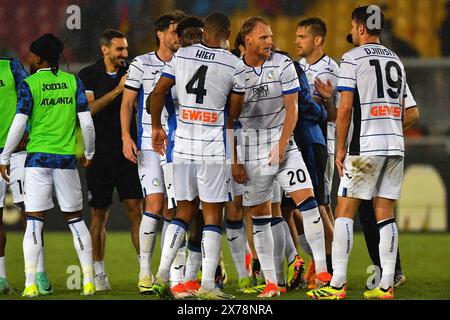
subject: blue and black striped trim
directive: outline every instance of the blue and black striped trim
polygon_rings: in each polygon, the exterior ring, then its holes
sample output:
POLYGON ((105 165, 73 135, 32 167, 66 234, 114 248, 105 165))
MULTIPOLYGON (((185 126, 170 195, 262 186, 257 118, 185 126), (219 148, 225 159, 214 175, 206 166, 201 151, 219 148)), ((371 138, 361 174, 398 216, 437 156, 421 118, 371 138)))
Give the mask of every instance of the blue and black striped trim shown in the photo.
POLYGON ((83 221, 84 219, 83 217, 79 217, 81 218, 74 219, 67 222, 69 225, 83 221))
POLYGON ((203 232, 209 231, 216 232, 220 234, 223 234, 223 228, 221 226, 215 225, 205 225, 203 229, 203 232))
POLYGON ((272 227, 284 221, 283 217, 275 217, 271 218, 271 225, 272 227))
POLYGON ((307 211, 316 208, 318 205, 316 200, 315 197, 309 197, 296 207, 302 212, 307 211))
POLYGON ((171 224, 174 224, 181 227, 182 228, 186 231, 188 228, 188 224, 180 219, 176 218, 174 218, 173 220, 172 218, 171 224))
POLYGON ((160 216, 156 214, 154 214, 150 212, 146 211, 145 213, 144 211, 144 215, 150 218, 152 218, 158 220, 158 221, 161 220, 161 216, 160 216))
POLYGON ((231 229, 241 229, 243 226, 243 220, 227 220, 226 223, 226 228, 231 229))
POLYGON ((258 218, 252 217, 252 221, 254 225, 264 225, 270 223, 272 218, 258 218))
POLYGON ((378 227, 379 231, 380 230, 387 225, 392 224, 390 223, 395 223, 395 218, 390 218, 390 219, 377 223, 378 227))
POLYGON ((26 220, 32 220, 39 221, 43 223, 45 222, 45 219, 43 218, 36 217, 32 216, 28 216, 27 214, 26 220))
POLYGON ((201 253, 201 247, 197 246, 194 244, 193 244, 189 241, 187 246, 189 251, 191 251, 201 253))

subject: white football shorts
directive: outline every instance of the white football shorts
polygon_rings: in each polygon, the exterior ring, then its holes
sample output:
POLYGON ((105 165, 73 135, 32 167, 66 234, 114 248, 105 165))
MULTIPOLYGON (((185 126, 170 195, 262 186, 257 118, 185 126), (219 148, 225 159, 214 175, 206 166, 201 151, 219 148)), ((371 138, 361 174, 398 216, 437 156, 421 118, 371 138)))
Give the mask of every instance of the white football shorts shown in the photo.
POLYGON ((159 154, 154 151, 147 150, 149 151, 138 151, 138 172, 143 194, 145 198, 148 195, 156 193, 165 193, 165 187, 163 170, 161 166, 160 158, 159 154))
POLYGON ((10 159, 10 181, 9 183, 0 177, 0 208, 4 207, 5 198, 7 189, 9 187, 11 191, 13 198, 13 202, 16 204, 24 201, 25 188, 24 190, 25 166, 24 168, 27 154, 26 150, 21 152, 13 153, 10 159))
MULTIPOLYGON (((252 162, 245 165, 249 179, 245 185, 244 189, 243 202, 243 206, 254 206, 265 202, 274 198, 273 190, 275 178, 283 190, 288 194, 295 191, 303 189, 313 189, 312 183, 307 169, 300 152, 296 149, 293 149, 286 153, 284 162, 277 166, 270 166, 265 163, 256 163, 252 162)), ((279 199, 281 200, 281 191, 279 199)))
POLYGON ((82 210, 83 205, 82 200, 82 191, 78 171, 75 169, 57 169, 49 168, 25 167, 25 208, 27 212, 36 212, 48 210, 54 207, 52 196, 54 192, 62 212, 74 212, 82 210))
POLYGON ((400 198, 401 187, 403 178, 404 160, 403 156, 347 156, 344 162, 344 174, 341 178, 338 192, 338 196, 356 198, 366 200, 370 200, 374 197, 379 197, 396 200, 400 198))
POLYGON ((194 200, 197 196, 204 202, 213 203, 226 202, 231 200, 231 183, 232 179, 231 172, 231 168, 230 164, 204 163, 195 162, 189 163, 184 159, 180 159, 174 158, 174 165, 173 169, 174 175, 175 195, 177 201, 185 200, 190 201, 194 200))

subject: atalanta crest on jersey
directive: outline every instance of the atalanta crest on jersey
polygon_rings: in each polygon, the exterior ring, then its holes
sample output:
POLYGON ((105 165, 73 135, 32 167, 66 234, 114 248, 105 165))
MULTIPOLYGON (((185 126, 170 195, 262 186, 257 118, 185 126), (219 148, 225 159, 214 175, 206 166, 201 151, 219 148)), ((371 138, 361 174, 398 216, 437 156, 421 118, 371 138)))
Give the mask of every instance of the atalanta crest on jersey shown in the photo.
POLYGON ((154 178, 152 182, 153 186, 157 187, 160 186, 160 180, 158 178, 154 178))

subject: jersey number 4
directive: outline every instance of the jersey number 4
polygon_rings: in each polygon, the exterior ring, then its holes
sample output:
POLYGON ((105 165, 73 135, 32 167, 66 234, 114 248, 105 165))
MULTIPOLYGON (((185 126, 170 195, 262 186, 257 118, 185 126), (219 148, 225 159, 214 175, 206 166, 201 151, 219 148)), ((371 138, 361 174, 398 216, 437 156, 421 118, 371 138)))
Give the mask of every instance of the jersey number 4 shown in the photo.
POLYGON ((185 87, 188 94, 192 94, 196 95, 196 103, 201 104, 203 104, 203 100, 207 93, 207 91, 204 86, 205 86, 205 83, 206 73, 208 69, 208 66, 202 65, 196 72, 189 82, 187 84, 185 87), (198 82, 196 88, 194 88, 195 83, 198 82))
MULTIPOLYGON (((402 87, 402 75, 400 66, 396 62, 392 61, 388 61, 385 67, 385 71, 386 81, 390 88, 386 90, 388 94, 392 99, 396 99, 399 97, 402 87), (393 79, 391 75, 391 70, 393 67, 396 71, 397 75, 396 80, 393 79)), ((377 86, 378 98, 384 98, 385 96, 383 83, 384 83, 382 71, 381 66, 379 60, 369 60, 370 65, 375 67, 377 82, 377 86)))

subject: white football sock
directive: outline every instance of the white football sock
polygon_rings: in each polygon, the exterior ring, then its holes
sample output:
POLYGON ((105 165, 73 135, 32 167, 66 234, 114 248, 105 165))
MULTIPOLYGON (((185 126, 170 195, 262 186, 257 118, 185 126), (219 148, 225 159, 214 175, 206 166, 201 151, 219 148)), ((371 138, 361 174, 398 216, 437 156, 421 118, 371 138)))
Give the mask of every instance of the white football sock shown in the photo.
POLYGON ((201 286, 203 289, 210 290, 214 288, 214 283, 216 268, 217 268, 221 251, 221 241, 223 229, 219 226, 213 225, 206 225, 203 229, 202 240, 202 275, 201 286))
POLYGON ((301 249, 305 252, 311 257, 312 257, 312 252, 310 247, 308 243, 304 234, 300 234, 302 235, 298 235, 299 242, 301 249))
POLYGON ((298 254, 298 252, 296 248, 293 240, 291 234, 289 227, 286 221, 283 221, 283 225, 285 236, 286 241, 285 250, 285 255, 288 262, 289 263, 291 263, 295 258, 298 254))
POLYGON ((159 267, 157 277, 161 278, 164 281, 168 281, 170 273, 170 268, 177 254, 178 250, 182 244, 185 239, 185 235, 187 227, 186 223, 181 220, 177 219, 173 219, 167 228, 159 267))
POLYGON ((316 200, 313 198, 308 198, 301 204, 297 208, 301 210, 303 219, 304 233, 307 241, 311 249, 313 256, 315 264, 316 274, 327 272, 326 258, 325 243, 325 237, 323 223, 321 219, 319 211, 316 200))
POLYGON ((97 275, 105 273, 104 260, 100 260, 102 261, 95 261, 94 263, 94 267, 95 275, 97 275))
POLYGON ((271 228, 274 241, 274 261, 275 269, 277 280, 277 284, 282 285, 286 284, 283 276, 284 262, 286 243, 286 239, 285 230, 283 225, 285 221, 282 217, 271 218, 271 228))
POLYGON ((346 276, 347 272, 347 268, 349 256, 353 245, 353 219, 341 217, 335 220, 334 233, 332 247, 332 253, 333 275, 331 282, 331 285, 338 288, 342 287, 347 281, 346 276))
POLYGON ((27 223, 23 241, 24 262, 26 279, 25 286, 26 287, 34 283, 35 283, 35 275, 37 270, 37 266, 39 254, 42 247, 42 239, 41 234, 44 223, 44 219, 33 217, 27 216, 27 223))
POLYGON ((398 245, 398 232, 396 224, 394 218, 379 222, 378 223, 380 237, 379 248, 380 260, 382 271, 382 275, 380 283, 380 288, 387 289, 393 286, 398 245))
POLYGON ((45 272, 45 261, 44 244, 44 240, 42 235, 43 244, 41 248, 41 249, 38 260, 37 272, 45 272))
POLYGON ((226 225, 227 240, 236 270, 238 274, 238 279, 247 278, 248 274, 246 270, 245 261, 246 234, 243 224, 242 220, 238 221, 233 221, 227 220, 226 225))
POLYGON ((139 230, 140 256, 139 257, 140 269, 139 278, 151 275, 151 260, 156 240, 157 232, 159 223, 161 219, 161 216, 148 212, 144 212, 140 225, 139 230))
POLYGON ((171 222, 171 220, 164 218, 163 219, 163 225, 161 233, 161 236, 160 247, 162 251, 163 247, 163 246, 166 233, 167 229, 171 222))
POLYGON ((94 282, 93 250, 92 245, 91 236, 89 230, 86 225, 83 218, 76 218, 74 219, 68 220, 68 224, 73 236, 74 247, 75 247, 81 266, 83 273, 83 284, 90 282, 94 282))
POLYGON ((184 280, 185 282, 190 281, 196 281, 197 279, 197 272, 199 271, 202 261, 202 259, 201 248, 191 244, 192 243, 188 243, 188 254, 186 263, 185 276, 184 280))
POLYGON ((184 279, 184 275, 186 260, 186 241, 184 240, 177 252, 176 256, 171 266, 170 273, 170 278, 171 286, 173 287, 180 283, 182 283, 184 279))
POLYGON ((272 232, 270 224, 271 220, 271 215, 266 216, 252 217, 253 223, 253 233, 254 243, 258 258, 261 266, 261 270, 264 274, 265 279, 267 284, 269 282, 276 284, 277 280, 275 271, 274 254, 274 241, 272 232))
POLYGON ((6 261, 5 256, 1 256, 3 257, 0 257, 0 278, 6 278, 6 261))

